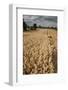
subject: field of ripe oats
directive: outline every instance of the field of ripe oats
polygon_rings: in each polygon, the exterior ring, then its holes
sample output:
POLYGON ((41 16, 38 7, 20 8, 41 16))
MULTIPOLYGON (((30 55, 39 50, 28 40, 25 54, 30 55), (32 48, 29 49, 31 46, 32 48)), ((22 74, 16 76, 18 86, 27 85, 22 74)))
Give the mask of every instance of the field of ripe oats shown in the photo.
POLYGON ((28 74, 40 74, 53 73, 57 73, 57 30, 53 29, 37 29, 39 30, 27 31, 23 32, 24 41, 23 44, 24 42, 23 49, 24 47, 23 56, 23 74, 27 75, 28 74))

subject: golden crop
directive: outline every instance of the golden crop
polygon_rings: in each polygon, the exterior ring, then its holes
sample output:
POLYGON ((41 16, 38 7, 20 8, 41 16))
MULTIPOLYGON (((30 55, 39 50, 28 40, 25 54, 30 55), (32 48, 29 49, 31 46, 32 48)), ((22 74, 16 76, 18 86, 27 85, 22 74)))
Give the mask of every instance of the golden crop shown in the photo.
POLYGON ((52 73, 56 73, 57 71, 57 31, 53 29, 54 30, 50 29, 41 29, 34 31, 34 30, 32 31, 28 31, 24 32, 24 43, 23 41, 24 45, 23 46, 24 50, 23 53, 24 51, 23 55, 24 53, 23 58, 23 74, 39 74, 52 73))

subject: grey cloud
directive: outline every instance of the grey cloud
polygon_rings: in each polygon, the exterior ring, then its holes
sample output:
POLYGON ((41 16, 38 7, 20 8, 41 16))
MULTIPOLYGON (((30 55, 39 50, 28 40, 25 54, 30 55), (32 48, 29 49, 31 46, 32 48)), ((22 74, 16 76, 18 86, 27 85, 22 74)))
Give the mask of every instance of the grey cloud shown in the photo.
POLYGON ((48 27, 46 26, 53 26, 57 27, 57 16, 45 16, 33 15, 24 15, 23 17, 25 22, 30 26, 34 24, 35 23, 38 25, 44 26, 48 27))

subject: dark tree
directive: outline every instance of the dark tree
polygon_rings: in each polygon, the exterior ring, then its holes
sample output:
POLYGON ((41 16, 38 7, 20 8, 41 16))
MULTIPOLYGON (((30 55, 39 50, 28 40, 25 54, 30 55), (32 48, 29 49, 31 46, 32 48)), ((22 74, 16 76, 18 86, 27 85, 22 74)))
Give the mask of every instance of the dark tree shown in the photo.
POLYGON ((25 21, 24 20, 23 18, 23 30, 26 31, 27 31, 27 25, 25 21))
POLYGON ((33 27, 34 30, 36 30, 37 26, 37 24, 34 24, 33 27))

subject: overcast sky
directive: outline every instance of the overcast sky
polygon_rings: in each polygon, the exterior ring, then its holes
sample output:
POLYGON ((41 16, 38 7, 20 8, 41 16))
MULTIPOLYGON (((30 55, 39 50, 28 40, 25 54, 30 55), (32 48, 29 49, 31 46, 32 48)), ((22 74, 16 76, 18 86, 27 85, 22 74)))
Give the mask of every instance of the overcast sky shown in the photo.
POLYGON ((40 26, 51 27, 57 27, 57 16, 45 16, 33 15, 23 15, 24 20, 27 24, 27 25, 31 26, 35 23, 38 25, 36 26, 42 25, 40 26))

